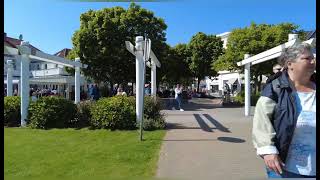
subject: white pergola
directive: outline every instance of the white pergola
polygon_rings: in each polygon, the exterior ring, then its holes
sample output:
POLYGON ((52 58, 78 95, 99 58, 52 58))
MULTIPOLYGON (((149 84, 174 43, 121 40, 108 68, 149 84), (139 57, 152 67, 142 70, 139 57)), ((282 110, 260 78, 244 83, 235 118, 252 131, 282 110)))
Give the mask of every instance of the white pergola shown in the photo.
MULTIPOLYGON (((250 84, 250 67, 253 65, 257 64, 274 59, 279 57, 284 49, 292 46, 296 43, 300 42, 300 41, 297 34, 289 34, 288 41, 288 42, 275 47, 263 52, 256 55, 250 57, 249 53, 244 55, 244 60, 237 62, 238 67, 239 66, 245 66, 245 116, 249 116, 250 114, 250 109, 251 105, 250 101, 251 97, 250 84)), ((313 47, 315 47, 316 38, 313 38, 303 42, 309 44, 313 47)), ((315 53, 314 56, 316 56, 315 53)))
MULTIPOLYGON (((29 67, 30 59, 36 59, 42 61, 63 65, 69 67, 75 68, 75 103, 80 102, 80 68, 87 68, 87 65, 80 63, 80 58, 75 58, 75 61, 73 61, 56 56, 37 51, 31 54, 31 50, 29 46, 29 42, 25 42, 23 41, 19 47, 18 45, 18 49, 9 47, 4 45, 4 53, 7 54, 14 55, 16 59, 20 59, 21 61, 20 83, 21 91, 21 125, 22 127, 26 126, 26 121, 28 112, 29 100, 29 78, 30 72, 29 67)), ((12 75, 13 69, 12 64, 12 60, 7 60, 7 95, 12 97, 12 75)))
POLYGON ((135 46, 130 42, 129 41, 125 41, 126 46, 127 50, 135 56, 136 60, 136 118, 138 123, 139 121, 140 125, 140 140, 142 140, 143 111, 144 101, 144 95, 145 73, 145 65, 146 65, 151 68, 151 95, 156 98, 156 67, 160 67, 161 65, 157 58, 151 49, 151 40, 146 37, 141 36, 137 36, 135 40, 135 46), (149 59, 151 59, 151 63, 150 64, 149 59))

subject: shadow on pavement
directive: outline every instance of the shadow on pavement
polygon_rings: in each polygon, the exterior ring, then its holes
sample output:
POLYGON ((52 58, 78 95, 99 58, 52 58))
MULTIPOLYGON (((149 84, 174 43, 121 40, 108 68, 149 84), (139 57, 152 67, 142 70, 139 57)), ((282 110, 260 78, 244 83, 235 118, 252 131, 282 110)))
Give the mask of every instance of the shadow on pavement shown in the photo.
MULTIPOLYGON (((223 105, 222 100, 221 101, 218 97, 215 104, 212 100, 213 99, 203 98, 196 98, 198 99, 193 99, 186 101, 185 99, 184 103, 183 101, 181 107, 186 111, 200 111, 213 109, 218 108, 240 108, 244 106, 234 105, 223 105)), ((163 104, 163 110, 179 110, 178 104, 176 100, 173 98, 162 98, 161 100, 163 104)))
POLYGON ((208 114, 203 114, 203 116, 205 116, 217 129, 223 132, 231 133, 231 131, 227 128, 224 126, 219 122, 212 117, 208 114))
POLYGON ((239 138, 227 137, 218 137, 217 140, 226 142, 237 143, 243 143, 247 141, 244 140, 239 138))
POLYGON ((214 132, 212 130, 200 116, 199 114, 193 114, 197 121, 203 131, 210 132, 214 132))
MULTIPOLYGON (((166 123, 166 128, 167 130, 174 129, 203 129, 200 127, 191 127, 185 126, 179 123, 166 123)), ((211 129, 218 129, 216 128, 212 128, 208 127, 211 129)))
MULTIPOLYGON (((200 102, 192 102, 192 100, 191 100, 187 102, 183 102, 181 106, 185 111, 201 111, 205 109, 212 109, 220 107, 222 105, 217 104, 213 104, 213 103, 207 100, 196 100, 200 102), (200 103, 202 102, 200 101, 204 101, 205 102, 200 103)), ((165 98, 161 99, 161 100, 163 104, 163 110, 179 110, 178 104, 176 100, 173 98, 165 98)))

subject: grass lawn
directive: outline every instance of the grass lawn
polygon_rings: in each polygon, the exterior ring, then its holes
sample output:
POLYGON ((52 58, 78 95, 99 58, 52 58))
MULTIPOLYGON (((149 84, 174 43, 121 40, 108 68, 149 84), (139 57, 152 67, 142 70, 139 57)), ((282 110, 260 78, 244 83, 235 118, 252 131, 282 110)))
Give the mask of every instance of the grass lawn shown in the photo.
POLYGON ((79 130, 71 129, 63 129, 41 130, 25 128, 4 128, 4 167, 5 179, 11 180, 20 179, 116 179, 148 179, 155 176, 161 143, 165 133, 165 130, 148 132, 144 132, 144 141, 140 143, 138 131, 116 131, 112 132, 107 130, 93 130, 83 129, 79 130))

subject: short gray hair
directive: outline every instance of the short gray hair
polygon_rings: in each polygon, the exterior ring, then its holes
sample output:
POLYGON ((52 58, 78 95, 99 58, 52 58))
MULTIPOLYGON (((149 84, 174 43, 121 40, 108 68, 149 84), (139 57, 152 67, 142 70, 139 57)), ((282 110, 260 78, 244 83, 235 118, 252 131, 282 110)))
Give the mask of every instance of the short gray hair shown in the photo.
POLYGON ((290 62, 295 62, 299 55, 303 54, 306 50, 311 52, 312 50, 312 48, 310 44, 304 43, 297 43, 299 44, 295 44, 292 46, 287 48, 283 51, 281 55, 278 59, 278 62, 282 67, 287 68, 287 63, 290 62))

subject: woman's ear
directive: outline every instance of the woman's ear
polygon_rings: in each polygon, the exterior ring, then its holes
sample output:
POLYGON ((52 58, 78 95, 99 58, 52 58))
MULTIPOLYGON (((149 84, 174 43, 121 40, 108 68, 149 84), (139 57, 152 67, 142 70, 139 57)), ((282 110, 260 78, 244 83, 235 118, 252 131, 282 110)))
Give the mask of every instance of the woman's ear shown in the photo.
POLYGON ((287 65, 287 69, 293 71, 292 62, 288 62, 287 65))

